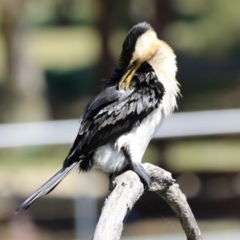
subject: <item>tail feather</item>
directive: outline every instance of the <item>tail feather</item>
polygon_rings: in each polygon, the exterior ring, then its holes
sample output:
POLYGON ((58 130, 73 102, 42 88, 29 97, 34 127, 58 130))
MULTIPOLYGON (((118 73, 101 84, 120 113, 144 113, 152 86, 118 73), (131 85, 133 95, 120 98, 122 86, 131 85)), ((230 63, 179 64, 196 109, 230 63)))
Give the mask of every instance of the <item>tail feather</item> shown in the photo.
POLYGON ((27 209, 34 201, 40 197, 49 193, 61 182, 74 167, 80 163, 78 162, 76 162, 71 165, 65 168, 63 168, 58 172, 50 179, 44 184, 34 193, 27 199, 16 209, 16 213, 17 213, 23 209, 27 209))

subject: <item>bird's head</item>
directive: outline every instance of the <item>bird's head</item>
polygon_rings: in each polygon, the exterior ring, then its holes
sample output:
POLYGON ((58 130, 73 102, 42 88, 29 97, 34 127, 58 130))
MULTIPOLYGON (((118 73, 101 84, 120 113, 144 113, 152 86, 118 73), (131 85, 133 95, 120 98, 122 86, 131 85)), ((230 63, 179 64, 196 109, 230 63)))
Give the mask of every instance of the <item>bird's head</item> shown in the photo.
POLYGON ((124 72, 124 74, 118 85, 119 89, 124 82, 125 84, 125 89, 129 88, 131 81, 134 75, 141 65, 142 63, 147 62, 152 66, 155 71, 162 72, 168 72, 175 78, 177 68, 176 66, 175 55, 170 47, 164 42, 158 39, 157 35, 151 25, 145 22, 143 22, 134 26, 129 32, 124 42, 123 41, 122 51, 119 60, 119 65, 124 72))

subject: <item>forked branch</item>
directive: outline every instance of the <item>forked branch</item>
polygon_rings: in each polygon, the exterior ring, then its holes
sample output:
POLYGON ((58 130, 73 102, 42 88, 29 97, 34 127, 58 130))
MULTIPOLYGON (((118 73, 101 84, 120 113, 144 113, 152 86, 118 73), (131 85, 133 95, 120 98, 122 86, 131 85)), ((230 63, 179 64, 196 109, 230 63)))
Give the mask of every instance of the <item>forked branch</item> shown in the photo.
MULTIPOLYGON (((116 178, 114 182, 114 189, 106 200, 92 240, 116 240, 120 239, 123 228, 123 223, 124 219, 131 210, 133 206, 143 193, 144 192, 143 185, 137 175, 132 171, 127 171, 116 178)), ((151 188, 148 190, 157 192, 171 207, 177 216, 187 237, 188 240, 202 240, 201 233, 196 221, 188 204, 185 196, 181 191, 178 184, 176 184, 170 173, 160 168, 149 163, 145 163, 143 166, 148 174, 151 176, 152 182, 151 188)))

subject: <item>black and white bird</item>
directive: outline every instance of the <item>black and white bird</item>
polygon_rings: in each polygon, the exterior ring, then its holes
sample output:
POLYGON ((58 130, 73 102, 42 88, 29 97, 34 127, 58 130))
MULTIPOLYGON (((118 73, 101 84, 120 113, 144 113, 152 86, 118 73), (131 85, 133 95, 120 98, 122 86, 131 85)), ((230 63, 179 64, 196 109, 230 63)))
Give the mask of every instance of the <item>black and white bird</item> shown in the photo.
POLYGON ((176 99, 180 94, 179 85, 176 79, 176 71, 177 71, 175 55, 172 49, 164 42, 158 39, 157 34, 148 23, 144 22, 136 25, 130 30, 123 44, 121 54, 119 58, 118 64, 112 76, 105 81, 105 85, 101 93, 94 98, 86 107, 83 115, 80 121, 80 127, 76 138, 65 160, 64 160, 62 169, 58 172, 18 207, 17 212, 23 209, 27 209, 36 199, 51 192, 67 175, 72 169, 78 166, 81 171, 88 171, 94 166, 98 167, 109 174, 115 174, 129 168, 136 172, 144 184, 146 189, 150 186, 151 180, 141 164, 143 155, 151 139, 163 120, 165 118, 171 114, 177 105, 176 99))

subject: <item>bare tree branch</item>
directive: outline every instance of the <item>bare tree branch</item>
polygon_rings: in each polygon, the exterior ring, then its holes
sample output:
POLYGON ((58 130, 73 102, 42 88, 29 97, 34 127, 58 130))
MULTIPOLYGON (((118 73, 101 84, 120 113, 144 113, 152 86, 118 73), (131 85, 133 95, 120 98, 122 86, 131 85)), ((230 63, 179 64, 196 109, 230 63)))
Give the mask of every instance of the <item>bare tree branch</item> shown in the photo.
POLYGON ((184 230, 188 240, 201 240, 202 238, 201 233, 194 216, 188 204, 186 197, 179 188, 179 186, 171 176, 171 173, 167 172, 164 170, 158 167, 148 163, 145 163, 144 166, 145 169, 151 177, 153 182, 150 191, 156 191, 169 205, 173 210, 181 223, 183 230, 184 230))
MULTIPOLYGON (((143 193, 144 192, 143 185, 137 175, 132 171, 127 171, 116 178, 114 181, 115 188, 106 200, 92 240, 116 240, 120 239, 123 228, 123 222, 125 218, 131 210, 133 206, 143 193)), ((158 193, 171 207, 176 214, 180 221, 184 230, 188 240, 201 240, 202 238, 200 230, 189 206, 187 202, 184 194, 180 191, 179 186, 172 177, 170 173, 160 168, 149 163, 145 163, 143 166, 152 179, 152 184, 150 190, 158 193)))

